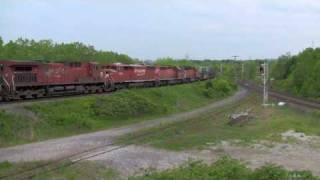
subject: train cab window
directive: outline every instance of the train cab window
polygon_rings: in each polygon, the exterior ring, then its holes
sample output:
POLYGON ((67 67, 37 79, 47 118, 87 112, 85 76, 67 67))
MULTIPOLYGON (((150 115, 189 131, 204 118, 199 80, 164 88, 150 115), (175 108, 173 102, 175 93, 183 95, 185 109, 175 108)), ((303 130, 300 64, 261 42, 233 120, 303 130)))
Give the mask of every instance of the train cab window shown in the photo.
POLYGON ((2 64, 0 64, 0 71, 3 71, 4 69, 4 65, 2 64))
POLYGON ((72 62, 68 63, 68 66, 75 68, 77 67, 81 67, 81 63, 79 62, 72 62))
POLYGON ((113 70, 117 70, 117 67, 115 66, 110 66, 109 68, 113 70))
POLYGON ((21 71, 25 72, 30 71, 32 71, 32 67, 30 66, 17 66, 17 68, 16 66, 14 70, 17 71, 21 72, 21 71))

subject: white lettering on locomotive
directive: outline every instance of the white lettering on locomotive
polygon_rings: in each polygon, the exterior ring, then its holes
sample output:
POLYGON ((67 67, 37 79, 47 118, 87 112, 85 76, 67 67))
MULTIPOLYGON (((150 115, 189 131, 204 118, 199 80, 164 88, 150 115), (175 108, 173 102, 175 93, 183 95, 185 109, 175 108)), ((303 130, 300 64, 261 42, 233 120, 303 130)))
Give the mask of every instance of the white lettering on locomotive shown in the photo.
POLYGON ((134 72, 137 76, 144 76, 146 73, 146 69, 140 69, 136 68, 135 67, 134 72))

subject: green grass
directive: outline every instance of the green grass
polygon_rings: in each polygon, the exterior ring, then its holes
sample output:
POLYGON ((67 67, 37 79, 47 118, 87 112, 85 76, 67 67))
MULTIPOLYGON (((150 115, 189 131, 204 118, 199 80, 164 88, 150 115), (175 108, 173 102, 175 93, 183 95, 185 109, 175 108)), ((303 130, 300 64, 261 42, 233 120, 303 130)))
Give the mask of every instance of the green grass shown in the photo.
POLYGON ((312 175, 312 173, 308 171, 289 171, 284 169, 283 167, 270 164, 267 164, 264 166, 255 170, 248 169, 242 162, 232 159, 228 157, 223 157, 211 165, 209 165, 199 162, 191 162, 181 167, 160 172, 149 172, 142 176, 138 177, 130 177, 129 180, 210 180, 273 180, 289 180, 293 179, 306 180, 317 180, 318 178, 312 175))
MULTIPOLYGON (((47 172, 41 173, 31 179, 38 180, 78 180, 111 179, 120 179, 118 172, 105 166, 98 163, 90 162, 80 162, 82 163, 75 164, 71 166, 61 167, 54 171, 47 172)), ((0 176, 12 175, 13 174, 24 171, 33 167, 37 167, 44 162, 17 163, 2 162, 0 165, 0 176)), ((14 179, 20 176, 11 176, 10 178, 14 179)))
POLYGON ((135 89, 124 90, 105 95, 95 95, 52 102, 41 102, 25 107, 26 109, 35 113, 38 118, 28 118, 10 114, 3 111, 0 112, 0 147, 27 142, 67 136, 121 126, 159 117, 166 115, 190 110, 202 106, 230 95, 235 91, 236 87, 227 81, 222 79, 215 79, 217 80, 196 83, 162 87, 157 88, 135 89))
POLYGON ((228 140, 241 140, 241 142, 245 144, 254 142, 256 140, 262 140, 281 141, 281 133, 291 129, 296 131, 305 133, 308 135, 320 135, 320 117, 318 113, 307 113, 287 107, 269 107, 265 108, 261 106, 260 97, 254 94, 242 101, 231 106, 218 109, 200 117, 192 119, 182 122, 178 122, 169 126, 164 125, 159 127, 148 129, 121 137, 119 141, 123 143, 127 143, 146 144, 159 148, 163 148, 173 150, 181 150, 195 148, 200 148, 204 147, 208 144, 216 144, 228 140), (228 115, 237 112, 241 112, 248 109, 252 109, 251 113, 254 117, 253 119, 245 124, 232 126, 228 125, 229 120, 228 115), (149 132, 155 132, 151 135, 135 141, 132 139, 137 135, 149 132))
MULTIPOLYGON (((230 157, 224 156, 215 162, 209 165, 198 161, 194 162, 191 161, 177 168, 167 170, 160 172, 147 170, 142 176, 132 176, 127 179, 132 180, 210 180, 267 180, 290 180, 295 178, 301 180, 317 180, 320 178, 314 177, 310 171, 289 171, 280 166, 278 166, 271 164, 267 164, 257 169, 253 170, 249 168, 242 162, 238 160, 232 159, 230 157)), ((98 163, 87 161, 65 167, 61 167, 53 171, 40 173, 31 179, 37 180, 77 180, 104 179, 108 180, 125 179, 120 176, 118 172, 103 165, 98 163)), ((42 162, 20 163, 12 163, 4 162, 0 164, 0 176, 3 176, 16 173, 36 166, 42 162)))

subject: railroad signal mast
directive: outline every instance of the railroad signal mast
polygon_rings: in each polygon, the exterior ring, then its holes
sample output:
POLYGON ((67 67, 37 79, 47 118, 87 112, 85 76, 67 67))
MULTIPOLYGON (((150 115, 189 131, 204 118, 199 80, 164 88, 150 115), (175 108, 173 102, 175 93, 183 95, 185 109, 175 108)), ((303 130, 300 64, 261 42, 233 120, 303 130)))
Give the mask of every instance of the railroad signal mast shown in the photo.
POLYGON ((269 69, 268 64, 265 60, 264 63, 260 65, 260 69, 259 70, 262 77, 263 83, 263 106, 267 106, 269 105, 268 102, 268 77, 269 69))

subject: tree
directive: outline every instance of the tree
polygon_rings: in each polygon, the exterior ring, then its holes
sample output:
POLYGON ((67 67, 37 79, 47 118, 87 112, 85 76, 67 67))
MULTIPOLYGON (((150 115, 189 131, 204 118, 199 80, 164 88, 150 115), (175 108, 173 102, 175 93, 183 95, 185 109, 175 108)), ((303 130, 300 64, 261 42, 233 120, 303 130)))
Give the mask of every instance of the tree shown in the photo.
POLYGON ((134 63, 135 61, 127 55, 123 54, 119 54, 114 52, 108 51, 97 51, 93 46, 84 44, 80 42, 66 43, 55 43, 51 40, 42 40, 38 41, 20 38, 14 41, 10 40, 7 44, 3 44, 2 38, 0 41, 0 57, 3 59, 26 60, 49 61, 95 61, 103 63, 111 63, 115 62, 130 63, 134 63))

